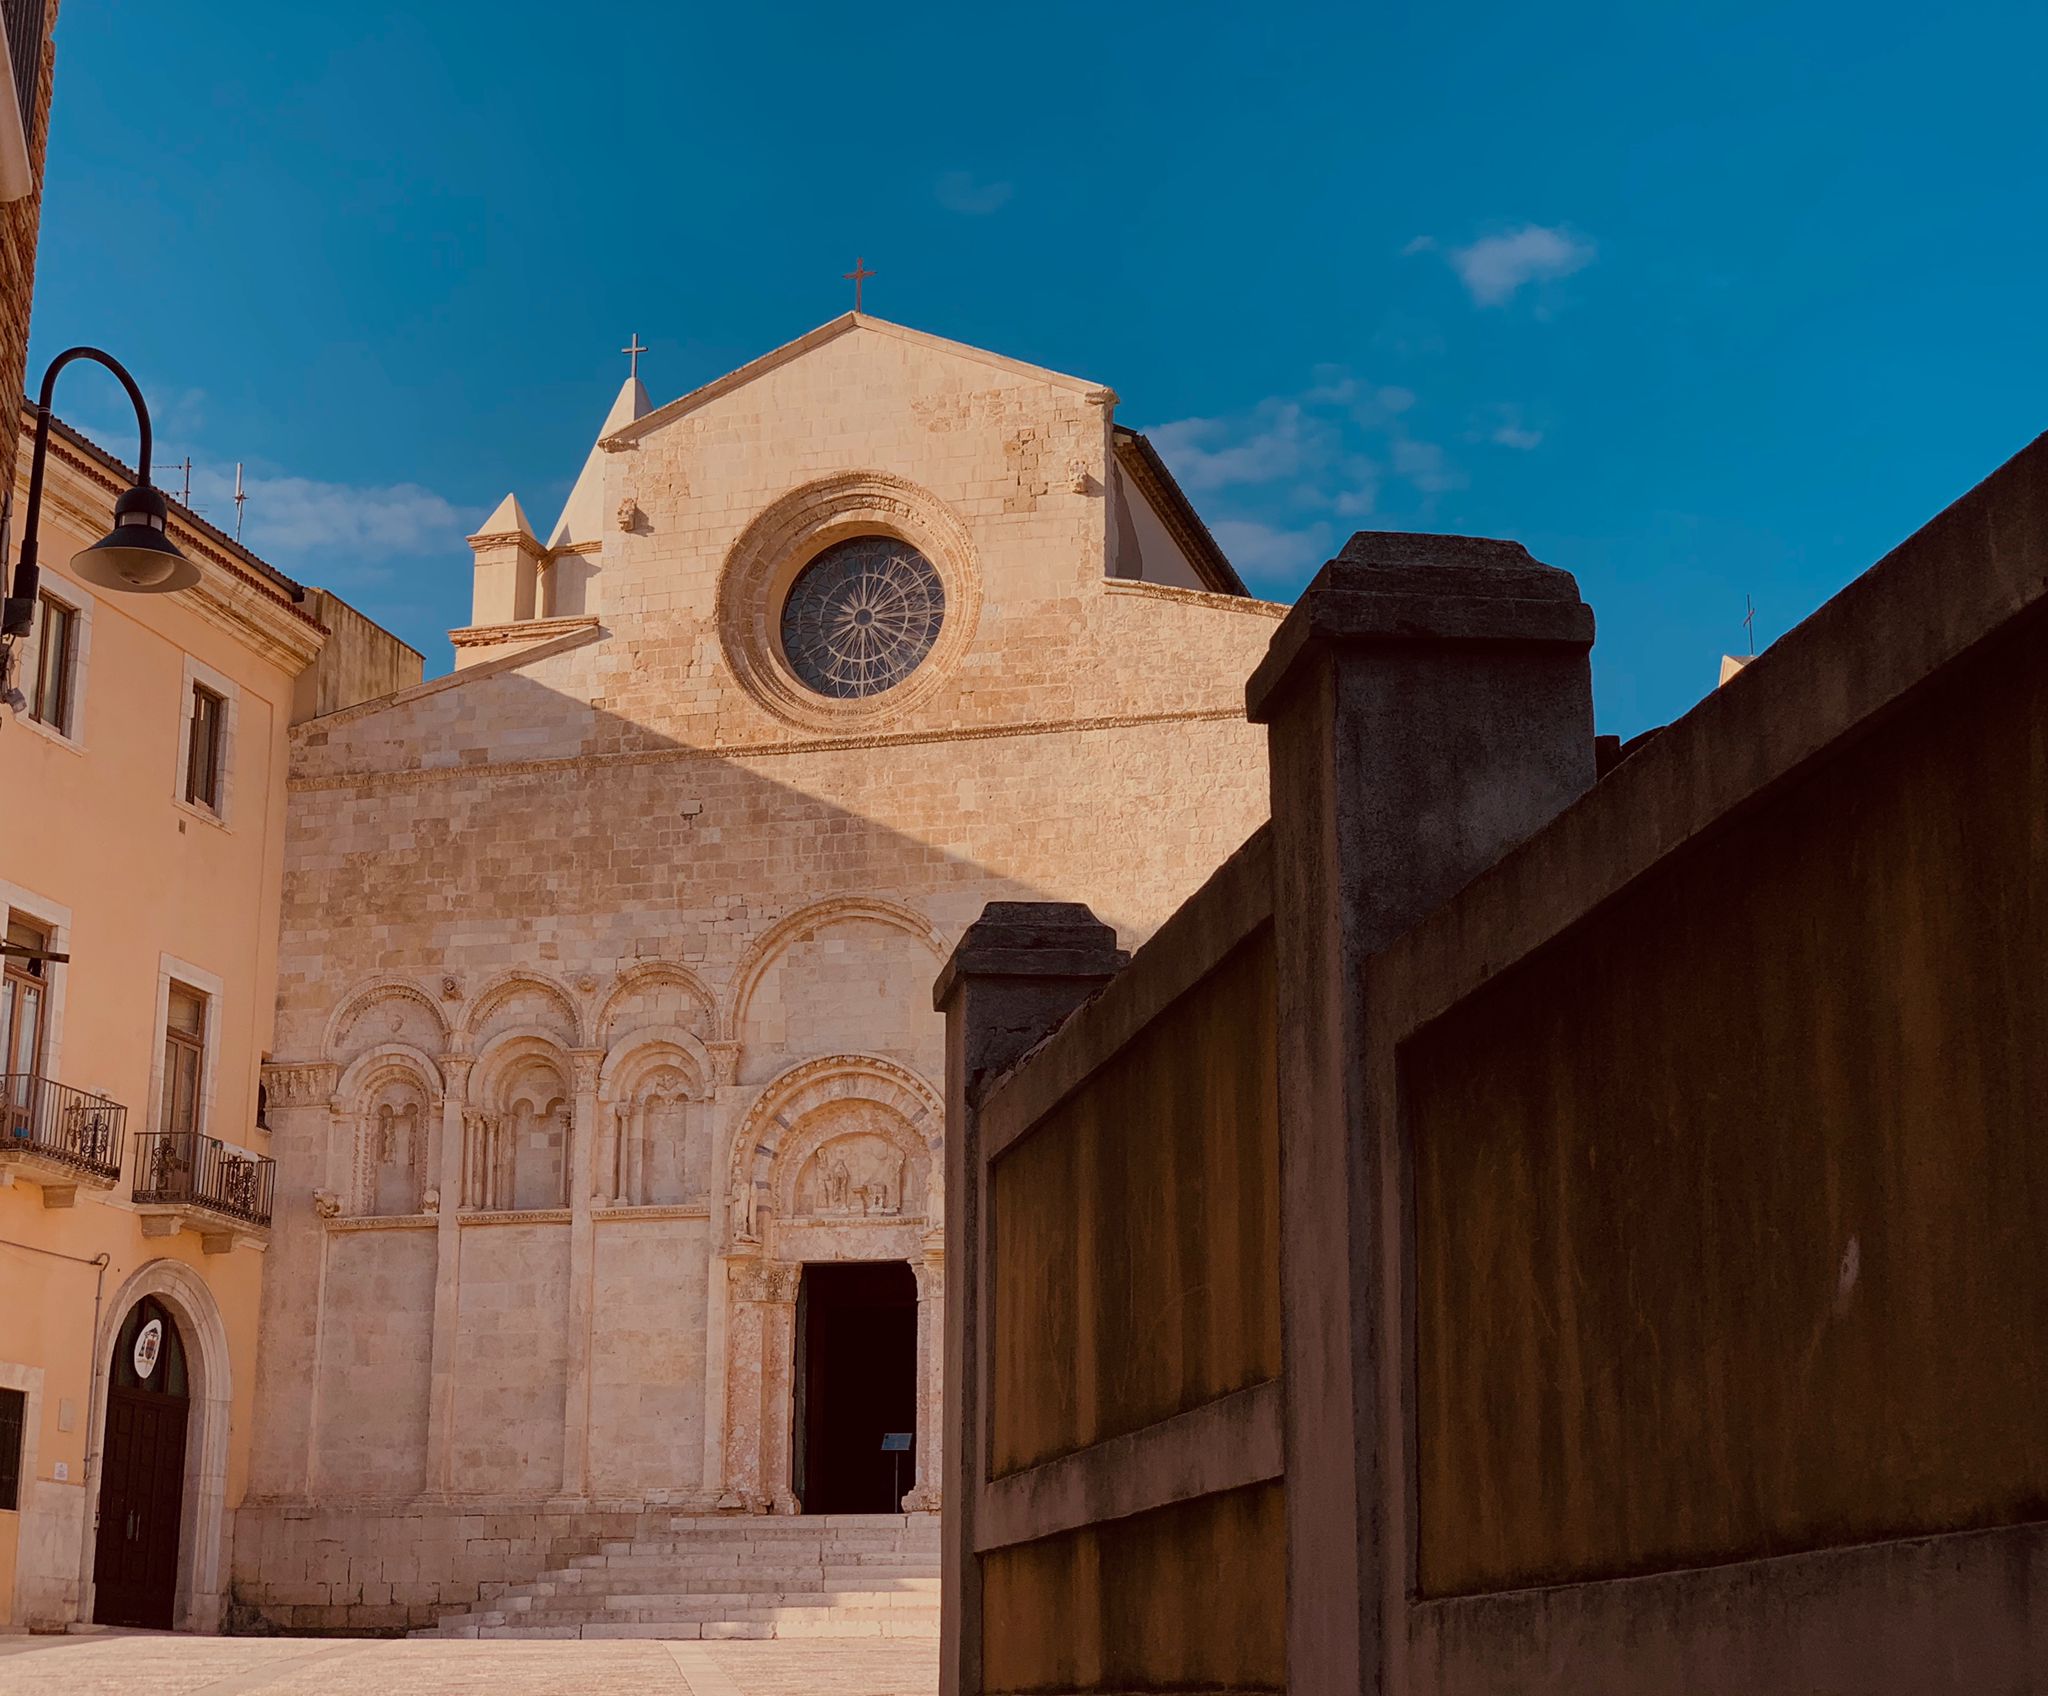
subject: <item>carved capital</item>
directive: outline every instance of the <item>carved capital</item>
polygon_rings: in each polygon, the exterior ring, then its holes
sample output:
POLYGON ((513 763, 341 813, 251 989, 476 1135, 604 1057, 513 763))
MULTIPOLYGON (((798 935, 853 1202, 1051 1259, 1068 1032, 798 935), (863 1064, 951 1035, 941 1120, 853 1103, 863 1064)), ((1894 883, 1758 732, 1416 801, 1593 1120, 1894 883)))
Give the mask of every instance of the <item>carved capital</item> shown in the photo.
POLYGON ((326 1103, 332 1097, 338 1081, 339 1068, 330 1063, 264 1065, 260 1071, 267 1105, 272 1108, 326 1103))
POLYGON ((317 1189, 312 1192, 312 1201, 315 1214, 322 1219, 330 1219, 339 1216, 342 1210, 342 1201, 339 1193, 326 1189, 317 1189))
POLYGON ((736 1081, 742 1045, 736 1041, 706 1042, 705 1047, 711 1061, 712 1076, 709 1081, 714 1088, 731 1087, 736 1081))
POLYGON ((469 1074, 475 1063, 475 1056, 450 1054, 442 1057, 439 1062, 450 1095, 459 1097, 466 1087, 469 1074))
POLYGON ((736 1299, 764 1303, 792 1303, 796 1300, 802 1271, 801 1264, 747 1259, 728 1262, 728 1275, 736 1299))
POLYGON ((597 1089, 600 1071, 605 1057, 605 1051, 601 1049, 572 1050, 571 1057, 574 1088, 579 1092, 593 1092, 597 1089))

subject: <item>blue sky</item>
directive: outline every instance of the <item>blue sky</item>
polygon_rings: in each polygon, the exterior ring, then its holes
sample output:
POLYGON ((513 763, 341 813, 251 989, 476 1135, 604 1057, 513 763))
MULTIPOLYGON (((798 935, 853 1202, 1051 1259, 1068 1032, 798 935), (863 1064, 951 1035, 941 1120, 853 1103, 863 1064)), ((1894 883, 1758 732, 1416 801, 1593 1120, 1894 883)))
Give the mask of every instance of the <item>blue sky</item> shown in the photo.
MULTIPOLYGON (((1025 6, 490 4, 144 6, 65 0, 31 367, 71 340, 97 341, 133 364, 158 410, 161 459, 195 458, 195 502, 229 526, 232 463, 250 467, 246 539, 289 571, 335 587, 447 666, 446 628, 467 618, 468 531, 509 487, 549 524, 625 367, 616 350, 637 330, 659 402, 844 311, 855 254, 877 271, 866 304, 880 315, 1114 385, 1123 421, 1151 432, 1257 591, 1287 599, 1353 529, 1442 529, 1513 537, 1577 576, 1601 619, 1595 684, 1601 728, 1629 733, 1679 714, 1707 689, 1753 595, 1760 643, 1780 633, 2048 424, 2048 251, 2039 73, 2048 56, 2048 7, 1895 5, 1025 6)), ((68 374, 58 410, 130 453, 116 390, 68 374)))

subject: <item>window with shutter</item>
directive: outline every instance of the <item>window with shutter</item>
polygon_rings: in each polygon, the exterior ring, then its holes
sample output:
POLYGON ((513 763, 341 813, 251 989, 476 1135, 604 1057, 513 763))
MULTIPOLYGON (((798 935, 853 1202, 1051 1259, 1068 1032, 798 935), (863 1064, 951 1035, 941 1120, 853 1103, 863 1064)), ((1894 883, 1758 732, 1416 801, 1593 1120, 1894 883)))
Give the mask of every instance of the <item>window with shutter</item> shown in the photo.
POLYGON ((160 1130, 172 1134, 189 1134, 199 1129, 199 1104, 203 1072, 207 1001, 203 994, 173 981, 169 989, 166 1018, 163 1085, 160 1130))
POLYGON ((190 719, 187 768, 186 800, 216 812, 220 810, 221 769, 224 720, 224 702, 221 696, 201 685, 194 684, 190 719))

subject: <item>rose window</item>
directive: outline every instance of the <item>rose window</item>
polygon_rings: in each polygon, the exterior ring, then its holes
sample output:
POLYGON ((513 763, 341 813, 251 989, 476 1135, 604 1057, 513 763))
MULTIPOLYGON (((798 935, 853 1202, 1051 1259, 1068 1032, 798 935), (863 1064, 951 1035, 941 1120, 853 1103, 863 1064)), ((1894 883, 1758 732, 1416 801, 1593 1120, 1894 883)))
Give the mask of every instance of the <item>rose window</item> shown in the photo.
POLYGON ((919 550, 892 536, 872 535, 844 540, 825 549, 798 573, 782 605, 781 638, 784 655, 797 678, 824 697, 855 699, 877 694, 903 681, 931 651, 946 613, 944 587, 936 570, 919 550))

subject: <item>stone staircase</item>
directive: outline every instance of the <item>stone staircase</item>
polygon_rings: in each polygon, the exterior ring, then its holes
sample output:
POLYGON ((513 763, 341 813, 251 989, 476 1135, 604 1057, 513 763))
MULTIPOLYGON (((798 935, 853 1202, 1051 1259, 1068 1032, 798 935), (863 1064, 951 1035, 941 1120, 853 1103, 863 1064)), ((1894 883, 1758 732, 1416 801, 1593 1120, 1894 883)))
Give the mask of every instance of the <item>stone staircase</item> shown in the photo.
POLYGON ((558 1564, 528 1583, 497 1588, 468 1611, 445 1616, 416 1638, 649 1638, 936 1637, 939 1617, 939 1540, 936 1514, 705 1518, 651 1515, 631 1541, 588 1541, 587 1551, 558 1544, 558 1564))

